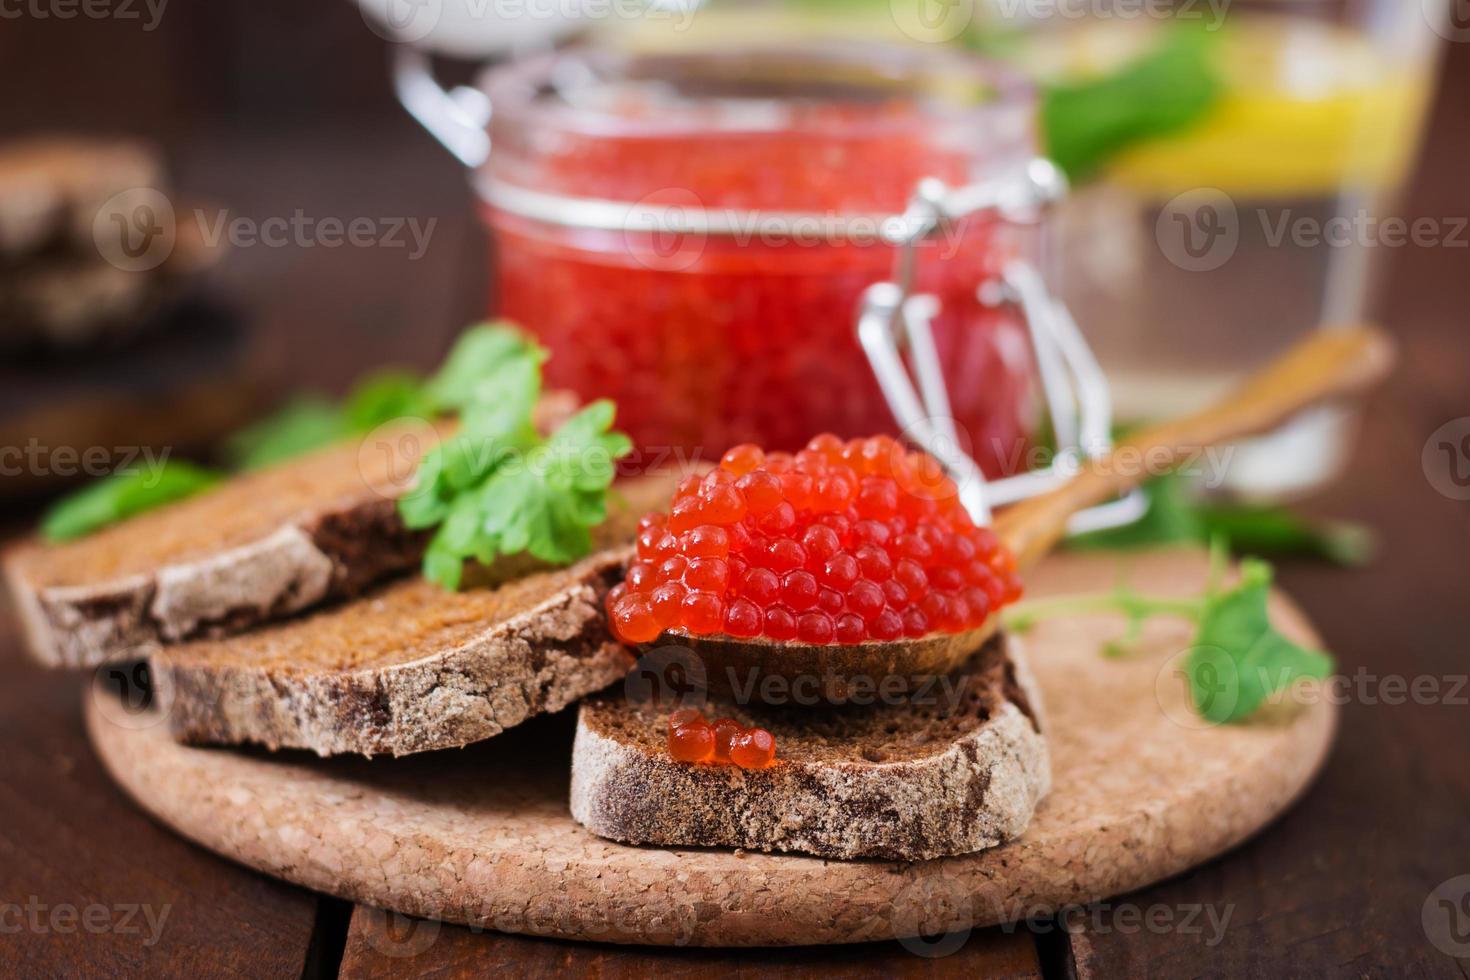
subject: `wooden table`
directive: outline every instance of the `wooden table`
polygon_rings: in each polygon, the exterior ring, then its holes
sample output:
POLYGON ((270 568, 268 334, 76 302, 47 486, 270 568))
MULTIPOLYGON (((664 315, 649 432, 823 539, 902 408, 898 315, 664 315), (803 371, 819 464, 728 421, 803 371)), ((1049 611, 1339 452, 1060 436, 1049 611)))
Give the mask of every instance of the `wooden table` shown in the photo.
MULTIPOLYGON (((6 969, 28 975, 442 976, 597 972, 609 976, 693 976, 722 971, 871 976, 927 971, 957 976, 1467 975, 1467 965, 1434 949, 1420 920, 1428 896, 1439 883, 1470 870, 1470 710, 1463 623, 1470 569, 1470 511, 1432 488, 1421 467, 1421 450, 1435 428, 1470 411, 1465 378, 1470 365, 1470 250, 1407 247, 1393 253, 1383 319, 1403 340, 1403 368, 1373 401, 1350 473, 1312 509, 1368 522, 1382 533, 1382 555, 1368 570, 1346 571, 1310 563, 1286 563, 1279 578, 1317 620, 1351 681, 1338 747, 1316 786, 1281 822, 1219 860, 1172 881, 1065 918, 975 933, 952 955, 925 959, 897 945, 764 951, 646 950, 552 942, 407 921, 293 888, 224 862, 154 825, 110 784, 81 736, 78 680, 37 671, 21 658, 12 622, 0 624, 0 747, 0 944, 6 969), (1446 696, 1431 704, 1394 703, 1394 676, 1434 678, 1446 696), (1144 923, 1188 916, 1229 916, 1225 929, 1151 929, 1144 923)), ((231 203, 237 213, 438 217, 439 223, 423 259, 384 249, 246 249, 230 259, 219 283, 257 324, 254 368, 282 384, 310 383, 338 391, 365 366, 394 360, 427 365, 483 306, 483 250, 459 169, 390 106, 325 132, 320 121, 289 121, 262 134, 223 125, 200 106, 274 104, 291 115, 289 83, 315 80, 341 94, 359 71, 376 73, 342 104, 385 101, 376 48, 358 42, 332 72, 309 60, 283 69, 285 81, 263 81, 259 68, 278 41, 298 57, 335 49, 347 27, 269 35, 235 3, 218 12, 182 11, 156 35, 128 36, 142 74, 117 81, 125 95, 108 94, 112 77, 99 66, 64 74, 43 56, 54 27, 37 44, 0 36, 0 64, 20 65, 70 118, 102 122, 152 96, 181 186, 231 203), (266 93, 224 92, 210 61, 234 50, 231 79, 253 78, 266 93), (204 95, 170 87, 169 78, 211 78, 204 95), (242 34, 235 49, 221 36, 234 28, 242 34)), ((1453 44, 1429 150, 1405 215, 1443 219, 1470 213, 1462 165, 1470 146, 1461 108, 1470 92, 1470 49, 1453 44)), ((77 50, 106 55, 104 28, 84 24, 77 50)), ((2 121, 26 128, 47 118, 30 103, 2 121)), ((294 6, 251 4, 294 30, 294 6)))

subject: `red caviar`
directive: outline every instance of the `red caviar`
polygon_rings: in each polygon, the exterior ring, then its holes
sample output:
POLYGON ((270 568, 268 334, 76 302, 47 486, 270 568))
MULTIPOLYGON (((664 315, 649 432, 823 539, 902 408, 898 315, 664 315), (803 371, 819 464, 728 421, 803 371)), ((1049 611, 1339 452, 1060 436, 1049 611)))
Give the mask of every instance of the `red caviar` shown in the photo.
POLYGON ((670 516, 653 512, 641 520, 637 555, 622 585, 608 595, 613 632, 626 643, 649 643, 665 630, 823 644, 850 644, 972 629, 1022 594, 1013 559, 990 528, 977 527, 959 503, 956 487, 927 454, 907 451, 889 436, 847 441, 823 434, 794 456, 738 445, 708 476, 686 480, 675 495, 670 516))
MULTIPOLYGON (((998 176, 1035 153, 1030 97, 1002 81, 954 85, 981 74, 928 50, 885 49, 880 60, 824 49, 799 62, 780 44, 777 56, 747 51, 627 60, 620 56, 577 53, 579 73, 595 77, 596 95, 570 113, 560 102, 563 79, 550 83, 534 58, 497 90, 492 153, 483 175, 498 184, 556 197, 734 214, 741 235, 684 231, 688 218, 613 228, 564 226, 487 202, 484 212, 497 240, 494 297, 500 314, 527 327, 554 353, 545 367, 548 384, 619 403, 618 423, 639 448, 626 467, 650 466, 665 453, 752 442, 795 451, 811 433, 830 428, 846 436, 896 430, 853 327, 864 290, 891 277, 896 250, 867 216, 903 214, 924 177, 959 186, 998 176), (856 235, 831 231, 854 221, 856 235), (793 211, 818 220, 785 221, 793 211)), ((982 305, 976 288, 1035 247, 1032 233, 987 218, 971 217, 923 245, 914 290, 940 300, 932 326, 949 386, 952 410, 982 466, 995 476, 1035 429, 1027 329, 1010 308, 982 305)))
POLYGON ((677 762, 731 764, 746 769, 767 768, 775 762, 775 738, 768 731, 758 728, 747 728, 732 718, 719 718, 711 724, 696 709, 680 709, 670 715, 668 731, 668 751, 677 762))

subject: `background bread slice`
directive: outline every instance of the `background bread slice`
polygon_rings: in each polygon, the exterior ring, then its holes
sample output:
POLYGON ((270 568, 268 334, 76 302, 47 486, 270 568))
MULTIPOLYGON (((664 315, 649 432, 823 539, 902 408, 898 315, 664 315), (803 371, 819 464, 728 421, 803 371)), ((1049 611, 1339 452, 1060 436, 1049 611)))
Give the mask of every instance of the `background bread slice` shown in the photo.
POLYGON ((665 749, 668 707, 632 704, 618 690, 591 698, 582 704, 574 747, 570 802, 573 817, 597 835, 632 844, 735 847, 763 851, 795 851, 828 858, 926 859, 982 850, 1020 835, 1050 784, 1049 759, 1037 712, 1038 698, 1014 641, 1003 636, 992 639, 963 670, 950 678, 961 695, 952 711, 943 689, 935 693, 936 706, 901 705, 831 708, 738 708, 729 704, 707 705, 706 717, 728 716, 769 729, 777 738, 778 764, 765 770, 675 763, 665 749))
POLYGON ((629 651, 610 637, 602 607, 607 590, 621 578, 628 550, 603 551, 571 568, 535 573, 501 586, 450 593, 418 577, 387 585, 356 601, 234 637, 163 648, 152 659, 156 689, 175 738, 189 742, 303 748, 325 755, 349 753, 399 755, 462 745, 488 738, 539 713, 557 710, 620 679, 634 662, 629 651))
MULTIPOLYGON (((388 575, 416 567, 427 536, 404 529, 395 502, 408 484, 404 458, 376 447, 401 445, 425 450, 439 434, 425 423, 412 421, 375 432, 370 443, 354 439, 282 464, 238 477, 206 493, 139 516, 76 541, 56 545, 26 544, 6 556, 3 569, 35 658, 49 666, 92 667, 111 660, 145 655, 158 645, 206 635, 222 635, 311 607, 325 599, 351 595, 388 575)), ((556 392, 538 408, 538 425, 553 427, 575 410, 575 398, 556 392)))

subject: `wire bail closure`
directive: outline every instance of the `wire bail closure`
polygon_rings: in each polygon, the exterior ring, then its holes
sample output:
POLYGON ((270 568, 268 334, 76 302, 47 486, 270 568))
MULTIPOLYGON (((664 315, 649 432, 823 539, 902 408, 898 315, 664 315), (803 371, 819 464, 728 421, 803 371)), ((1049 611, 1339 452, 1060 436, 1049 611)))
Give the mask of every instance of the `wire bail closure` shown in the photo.
MULTIPOLYGON (((1036 269, 1019 259, 1006 263, 998 279, 979 284, 976 295, 985 306, 1013 305, 1020 311, 1032 341, 1043 392, 1056 436, 1057 453, 1049 466, 988 482, 973 459, 962 450, 930 324, 939 311, 938 297, 913 293, 918 246, 954 220, 985 214, 1018 225, 1036 224, 1068 191, 1066 178, 1051 161, 1036 156, 1013 173, 953 189, 934 177, 920 181, 903 215, 858 215, 869 228, 876 221, 884 240, 897 247, 891 281, 875 283, 865 291, 857 318, 857 333, 888 405, 906 436, 937 459, 958 486, 961 501, 976 523, 989 523, 992 509, 1042 493, 1074 474, 1082 464, 1111 450, 1112 405, 1107 381, 1069 311, 1049 293, 1036 269)), ((475 174, 475 186, 482 198, 499 208, 538 221, 570 227, 621 230, 651 228, 714 236, 736 235, 748 228, 747 215, 727 210, 675 207, 547 194, 499 182, 478 169, 490 156, 490 101, 481 90, 464 85, 445 90, 434 77, 430 55, 409 45, 394 45, 393 81, 400 101, 417 120, 475 174)), ((1075 514, 1067 528, 1074 534, 1129 523, 1143 516, 1147 499, 1137 490, 1119 500, 1075 514)), ((794 213, 776 216, 790 221, 806 216, 794 213)))
MULTIPOLYGON (((875 283, 865 291, 857 318, 857 333, 885 399, 904 435, 939 461, 959 488, 960 501, 976 523, 989 524, 993 508, 1042 493, 1073 475, 1085 460, 1099 457, 1111 449, 1112 402, 1106 379, 1069 310, 1050 294, 1036 268, 1019 259, 1006 263, 998 279, 981 283, 976 294, 985 306, 1015 305, 1027 326, 1058 449, 1051 465, 989 482, 973 459, 962 449, 930 324, 940 308, 937 296, 913 293, 918 246, 954 220, 988 214, 1015 224, 1035 224, 1067 191, 1066 179, 1053 163, 1038 156, 1024 165, 1018 172, 956 189, 930 177, 920 182, 903 217, 891 281, 875 283)), ((1067 525, 1071 534, 1129 523, 1141 517, 1148 503, 1139 491, 1079 513, 1067 525)))

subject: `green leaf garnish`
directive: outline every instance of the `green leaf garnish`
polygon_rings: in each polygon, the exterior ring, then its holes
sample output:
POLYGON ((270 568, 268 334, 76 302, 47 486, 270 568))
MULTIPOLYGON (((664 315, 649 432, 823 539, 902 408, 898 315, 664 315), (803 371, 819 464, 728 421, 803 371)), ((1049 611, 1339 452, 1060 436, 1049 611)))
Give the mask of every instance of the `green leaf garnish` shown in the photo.
POLYGON ((507 322, 498 321, 472 326, 458 340, 439 371, 425 384, 424 397, 435 410, 442 412, 461 411, 478 402, 485 404, 493 403, 494 397, 480 397, 487 388, 492 392, 499 382, 493 376, 507 364, 530 361, 537 367, 536 383, 539 387, 539 367, 548 355, 507 322))
POLYGON ((1325 679, 1331 675, 1334 665, 1331 656, 1299 646, 1271 627, 1267 610, 1267 595, 1273 575, 1269 564, 1248 558, 1241 565, 1241 580, 1235 588, 1205 600, 1194 645, 1186 661, 1192 699, 1202 717, 1216 723, 1238 722, 1252 715, 1270 697, 1300 679, 1325 679))
POLYGON ((394 420, 407 417, 430 419, 438 412, 427 396, 424 383, 415 373, 399 370, 385 370, 369 375, 353 387, 346 399, 342 410, 344 430, 349 433, 365 433, 394 420))
POLYGON ((275 464, 329 444, 347 435, 349 431, 342 410, 328 401, 318 397, 305 397, 292 402, 271 415, 235 433, 225 441, 225 456, 234 467, 243 470, 254 470, 275 464))
POLYGON ((567 564, 591 552, 591 529, 606 520, 608 490, 616 474, 616 461, 632 449, 627 436, 611 430, 616 409, 609 401, 594 402, 566 422, 547 440, 537 435, 530 421, 539 388, 539 359, 536 385, 524 385, 517 368, 503 369, 496 374, 511 385, 500 398, 493 385, 481 385, 474 404, 466 407, 462 431, 427 454, 414 489, 400 499, 399 510, 407 525, 414 528, 438 527, 425 556, 424 576, 452 590, 460 586, 465 560, 489 564, 501 556, 525 553, 550 564, 567 564))
POLYGON ((1370 560, 1374 551, 1374 537, 1368 529, 1353 523, 1307 519, 1284 507, 1253 504, 1207 503, 1195 499, 1188 479, 1174 473, 1151 480, 1144 488, 1150 504, 1143 517, 1132 524, 1068 538, 1065 547, 1081 550, 1129 550, 1178 544, 1204 544, 1221 537, 1237 552, 1280 557, 1305 557, 1322 559, 1343 565, 1361 565, 1370 560))
POLYGON ((1239 584, 1222 592, 1216 583, 1225 552, 1218 539, 1212 548, 1212 570, 1204 594, 1194 599, 1144 596, 1124 584, 1104 593, 1054 597, 1019 603, 1001 613, 1006 628, 1022 631, 1044 618, 1114 611, 1127 617, 1128 625, 1123 637, 1104 645, 1104 654, 1117 657, 1137 640, 1144 620, 1159 615, 1182 617, 1198 623, 1196 633, 1185 663, 1192 701, 1201 716, 1214 723, 1237 723, 1251 716, 1273 695, 1301 679, 1324 679, 1334 671, 1333 659, 1328 654, 1303 648, 1279 633, 1270 623, 1267 604, 1272 574, 1269 564, 1256 559, 1243 559, 1239 584))
POLYGON ((1180 131, 1203 117, 1216 103, 1224 86, 1210 57, 1214 35, 1180 24, 1167 31, 1161 45, 1112 73, 1097 79, 1053 85, 1042 94, 1041 123, 1047 154, 1074 181, 1088 177, 1119 152, 1139 142, 1180 131))
POLYGON ((160 467, 131 470, 106 477, 58 501, 43 518, 41 530, 44 539, 53 542, 71 540, 150 509, 197 494, 218 483, 224 474, 183 461, 165 460, 160 467))

